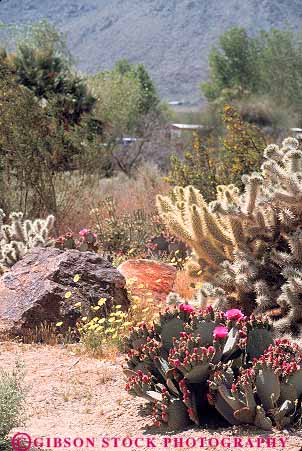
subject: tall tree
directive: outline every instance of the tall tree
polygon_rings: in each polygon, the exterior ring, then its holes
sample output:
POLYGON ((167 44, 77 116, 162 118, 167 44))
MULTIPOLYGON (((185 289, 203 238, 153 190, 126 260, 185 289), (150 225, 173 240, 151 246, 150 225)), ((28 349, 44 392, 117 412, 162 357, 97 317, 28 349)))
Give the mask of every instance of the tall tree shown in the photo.
POLYGON ((246 90, 253 91, 258 84, 258 71, 256 61, 257 53, 257 49, 254 41, 249 38, 244 28, 232 28, 222 35, 219 40, 219 46, 213 48, 209 56, 210 77, 210 81, 202 85, 203 92, 209 100, 214 100, 221 95, 221 90, 228 89, 239 88, 243 91, 246 90))

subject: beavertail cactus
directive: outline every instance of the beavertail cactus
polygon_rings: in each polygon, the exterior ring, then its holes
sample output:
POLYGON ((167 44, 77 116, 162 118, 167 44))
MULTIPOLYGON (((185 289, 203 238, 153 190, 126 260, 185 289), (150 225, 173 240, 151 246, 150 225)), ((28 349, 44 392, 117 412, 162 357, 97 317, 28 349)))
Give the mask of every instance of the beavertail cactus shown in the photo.
POLYGON ((278 340, 275 344, 270 346, 266 352, 258 359, 254 359, 252 366, 241 371, 239 378, 230 385, 223 370, 214 374, 210 383, 211 394, 215 407, 226 420, 232 424, 249 423, 266 430, 271 430, 273 425, 281 429, 289 425, 293 425, 301 419, 301 395, 302 373, 301 369, 302 355, 300 348, 291 345, 287 340, 278 340))
POLYGON ((125 341, 128 352, 124 373, 128 380, 126 388, 132 395, 141 397, 153 403, 153 413, 156 424, 167 424, 173 429, 184 428, 190 421, 200 426, 206 418, 209 409, 214 409, 231 425, 252 424, 266 430, 271 430, 273 426, 281 428, 296 425, 301 419, 302 379, 302 352, 297 344, 291 345, 288 340, 273 340, 271 326, 268 321, 255 316, 245 317, 239 309, 231 309, 225 313, 209 307, 205 310, 187 311, 181 303, 180 306, 164 312, 160 317, 159 322, 150 328, 144 325, 134 329, 125 341))

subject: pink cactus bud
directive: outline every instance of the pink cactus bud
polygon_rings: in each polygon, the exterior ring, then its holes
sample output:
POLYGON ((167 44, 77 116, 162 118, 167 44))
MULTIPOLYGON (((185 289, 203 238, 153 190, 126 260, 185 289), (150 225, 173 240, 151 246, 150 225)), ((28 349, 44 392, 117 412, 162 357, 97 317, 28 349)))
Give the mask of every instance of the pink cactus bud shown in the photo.
POLYGON ((210 405, 211 403, 211 406, 214 402, 212 395, 209 393, 207 393, 207 399, 210 405))
POLYGON ((168 419, 168 414, 166 412, 162 412, 162 415, 161 416, 163 421, 167 421, 168 419))
POLYGON ((210 354, 214 354, 215 352, 215 348, 213 346, 209 346, 208 349, 208 353, 210 354))
POLYGON ((79 234, 80 236, 84 236, 84 237, 89 233, 89 229, 85 228, 81 230, 80 229, 79 234))

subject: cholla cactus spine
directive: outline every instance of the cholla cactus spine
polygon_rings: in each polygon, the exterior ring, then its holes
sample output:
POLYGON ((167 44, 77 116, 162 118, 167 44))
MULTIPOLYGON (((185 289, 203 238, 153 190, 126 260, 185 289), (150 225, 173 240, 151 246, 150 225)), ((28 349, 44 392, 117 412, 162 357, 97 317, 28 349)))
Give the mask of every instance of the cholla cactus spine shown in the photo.
POLYGON ((0 212, 1 223, 0 232, 1 230, 0 245, 0 264, 2 271, 12 266, 19 260, 31 249, 37 246, 47 247, 53 245, 53 241, 50 237, 50 233, 54 226, 55 220, 54 215, 49 215, 45 220, 37 219, 32 221, 30 220, 23 220, 23 212, 13 212, 9 215, 10 223, 3 225, 3 219, 5 216, 2 210, 0 212))

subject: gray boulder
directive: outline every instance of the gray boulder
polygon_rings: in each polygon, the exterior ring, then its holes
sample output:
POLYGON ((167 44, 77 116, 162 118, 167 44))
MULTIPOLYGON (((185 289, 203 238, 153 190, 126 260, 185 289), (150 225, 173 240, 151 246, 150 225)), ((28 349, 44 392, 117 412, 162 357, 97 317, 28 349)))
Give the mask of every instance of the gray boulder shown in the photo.
POLYGON ((129 306, 129 302, 125 285, 125 279, 122 274, 113 267, 110 262, 95 253, 72 250, 63 251, 55 248, 35 248, 0 278, 0 332, 12 335, 22 335, 25 331, 32 330, 43 322, 56 323, 62 321, 63 330, 74 326, 82 314, 80 308, 74 306, 78 302, 82 302, 82 312, 89 311, 90 307, 96 305, 100 298, 107 298, 106 306, 98 311, 98 315, 109 313, 114 305, 120 304, 125 312, 129 306), (77 273, 81 279, 76 283, 73 278, 77 273), (69 290, 73 295, 67 299, 65 295, 69 290))

